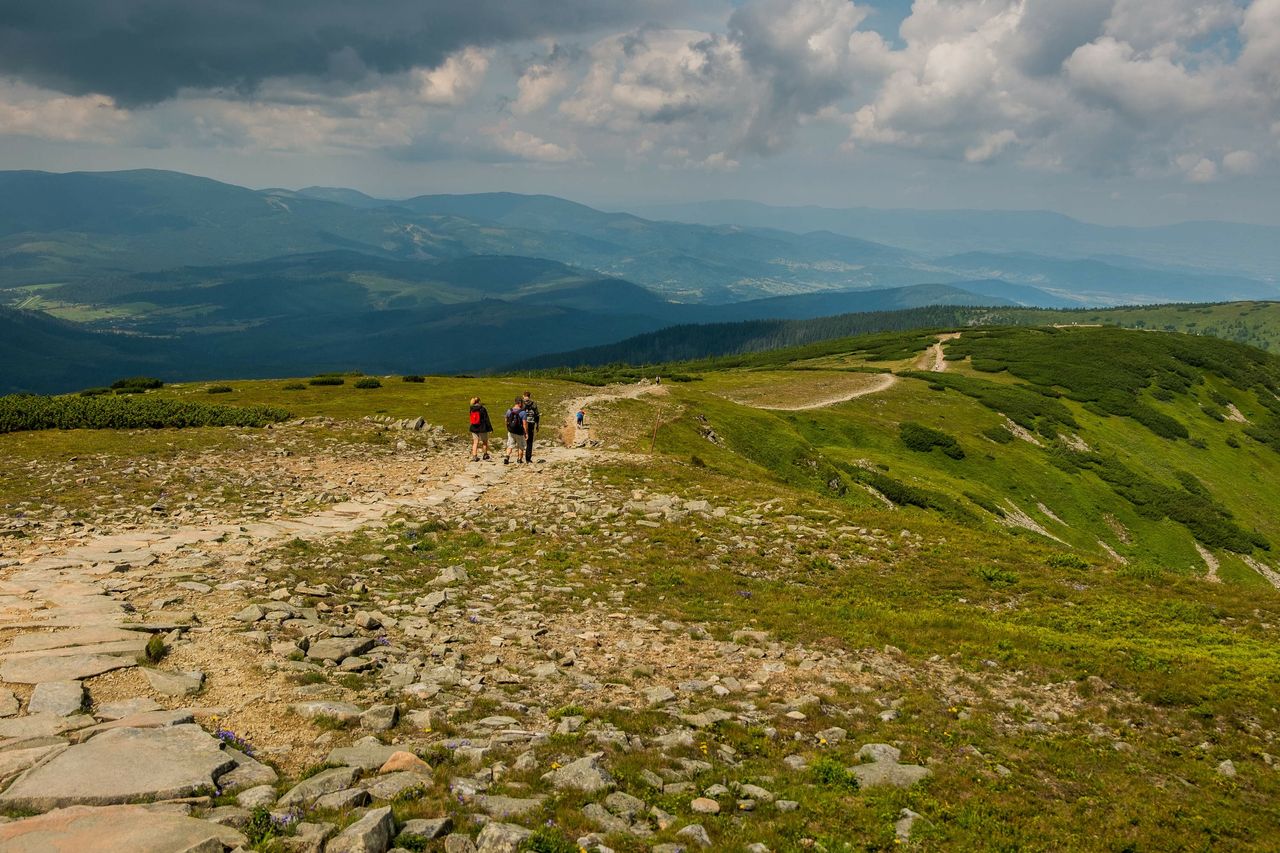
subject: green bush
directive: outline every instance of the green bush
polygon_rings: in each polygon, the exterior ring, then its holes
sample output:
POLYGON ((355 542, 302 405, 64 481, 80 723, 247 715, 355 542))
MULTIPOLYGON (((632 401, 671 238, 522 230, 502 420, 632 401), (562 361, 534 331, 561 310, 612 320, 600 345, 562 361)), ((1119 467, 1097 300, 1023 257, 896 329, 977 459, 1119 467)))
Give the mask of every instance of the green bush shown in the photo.
POLYGON ((111 389, 104 387, 94 387, 85 389, 79 392, 79 396, 84 397, 91 397, 107 395, 111 394, 111 389))
POLYGON ((0 398, 0 433, 53 429, 131 429, 221 426, 260 427, 287 419, 290 415, 286 410, 265 406, 234 407, 151 397, 136 400, 114 396, 82 397, 48 397, 13 395, 0 398))
POLYGON ((857 790, 859 783, 857 777, 851 772, 838 760, 829 756, 822 756, 813 762, 810 768, 811 775, 815 783, 823 787, 851 790, 857 790))
POLYGON ((282 390, 289 391, 296 391, 305 390, 307 386, 303 383, 297 382, 285 384, 282 388, 282 390))
POLYGON ((945 433, 916 423, 904 422, 899 427, 900 439, 905 446, 912 450, 920 452, 930 452, 936 447, 949 457, 958 460, 965 458, 965 454, 955 438, 945 433))
POLYGON ((119 395, 135 395, 146 394, 146 388, 128 386, 130 387, 125 387, 114 389, 114 394, 119 395))
POLYGON ((579 849, 578 845, 567 837, 559 830, 553 827, 544 825, 537 829, 520 843, 519 850, 531 853, 578 853, 579 849))
POLYGON ((345 384, 345 379, 339 376, 327 375, 314 377, 308 380, 308 384, 315 386, 339 386, 345 384))
POLYGON ((206 392, 210 394, 232 393, 234 389, 232 387, 224 385, 215 385, 206 389, 206 392))
POLYGON ((1089 567, 1089 563, 1074 553, 1056 553, 1049 556, 1046 560, 1046 565, 1056 568, 1085 569, 1089 567))
POLYGON ((981 579, 992 586, 999 587, 1006 587, 1016 585, 1019 579, 1016 573, 996 566, 979 567, 976 572, 981 579))
POLYGON ((155 664, 161 661, 168 654, 168 649, 164 642, 163 637, 159 634, 153 634, 149 639, 145 646, 143 656, 148 663, 155 664))
POLYGON ((402 382, 413 383, 425 383, 425 377, 418 375, 406 375, 402 377, 402 382))
POLYGON ((382 384, 377 378, 371 377, 366 377, 357 380, 354 384, 354 387, 358 389, 372 389, 381 388, 382 384))
POLYGON ((139 376, 120 379, 112 383, 111 389, 138 389, 142 390, 157 389, 163 387, 164 383, 162 380, 152 377, 139 376))

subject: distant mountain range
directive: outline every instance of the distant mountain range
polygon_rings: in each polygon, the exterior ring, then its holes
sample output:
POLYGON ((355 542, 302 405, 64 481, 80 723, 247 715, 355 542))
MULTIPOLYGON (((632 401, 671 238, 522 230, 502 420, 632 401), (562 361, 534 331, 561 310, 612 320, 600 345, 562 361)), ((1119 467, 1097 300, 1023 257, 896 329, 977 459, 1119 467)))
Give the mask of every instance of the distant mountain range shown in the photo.
MULTIPOLYGON (((734 215, 762 221, 707 224, 651 220, 627 213, 607 213, 560 198, 499 193, 421 196, 393 202, 338 188, 251 190, 176 172, 136 171, 99 173, 0 172, 0 307, 1 390, 65 390, 96 384, 143 365, 168 378, 282 375, 355 368, 376 372, 480 371, 554 352, 596 347, 678 325, 813 318, 937 305, 1064 308, 1178 300, 1272 299, 1280 295, 1276 283, 1235 270, 1173 269, 1140 259, 1157 238, 1147 235, 1130 256, 1084 257, 1046 256, 1029 249, 1043 216, 922 214, 913 233, 906 214, 894 214, 867 235, 894 237, 896 244, 851 233, 850 211, 788 210, 745 205, 734 215), (994 239, 1000 222, 1009 225, 1004 244, 994 239), (807 217, 836 227, 807 229, 807 217)), ((1083 234, 1111 250, 1126 245, 1116 230, 1078 224, 1063 231, 1083 234)), ((1220 226, 1231 246, 1249 243, 1250 227, 1220 226)), ((1238 264, 1262 264, 1269 249, 1263 247, 1238 264)), ((710 217, 734 212, 722 205, 703 211, 710 217)))
POLYGON ((1061 259, 1090 259, 1115 262, 1120 266, 1144 266, 1159 270, 1220 273, 1275 282, 1280 274, 1280 227, 1209 221, 1150 227, 1123 227, 1089 224, 1058 213, 1041 211, 930 210, 772 206, 751 201, 725 200, 685 204, 642 206, 634 211, 641 215, 680 222, 778 229, 800 233, 821 230, 885 243, 937 258, 966 252, 1038 254, 1061 259))

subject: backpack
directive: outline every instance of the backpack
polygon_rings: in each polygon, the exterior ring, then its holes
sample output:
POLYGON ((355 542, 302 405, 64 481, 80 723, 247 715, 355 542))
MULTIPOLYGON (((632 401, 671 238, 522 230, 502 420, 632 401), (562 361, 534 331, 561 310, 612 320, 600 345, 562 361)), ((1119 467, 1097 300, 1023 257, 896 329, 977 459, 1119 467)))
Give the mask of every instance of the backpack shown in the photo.
POLYGON ((531 421, 535 429, 540 425, 540 413, 536 402, 530 400, 525 403, 526 418, 531 421))
POLYGON ((479 408, 472 408, 470 412, 470 426, 479 426, 481 423, 481 412, 479 408))
POLYGON ((523 434, 524 430, 523 421, 521 415, 521 410, 513 407, 507 411, 505 416, 507 429, 509 433, 516 434, 523 434))

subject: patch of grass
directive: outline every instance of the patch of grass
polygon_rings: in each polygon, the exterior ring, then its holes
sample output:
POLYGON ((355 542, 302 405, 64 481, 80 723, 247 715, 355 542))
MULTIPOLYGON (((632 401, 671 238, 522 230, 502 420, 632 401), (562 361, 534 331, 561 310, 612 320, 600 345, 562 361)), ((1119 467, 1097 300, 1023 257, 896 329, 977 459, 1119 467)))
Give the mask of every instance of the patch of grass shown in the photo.
POLYGON ((287 419, 291 415, 285 410, 267 406, 238 407, 206 404, 155 397, 137 400, 117 397, 43 397, 31 395, 0 396, 0 433, 61 429, 153 429, 219 426, 261 427, 287 419))
POLYGON ((143 658, 148 664, 156 664, 163 660, 168 653, 168 648, 160 634, 152 634, 148 640, 144 649, 143 658))
POLYGON ((322 730, 327 731, 337 731, 344 730, 353 726, 355 721, 347 721, 328 715, 320 714, 310 719, 311 723, 322 730))
POLYGON ((408 383, 425 383, 425 377, 418 375, 406 375, 402 377, 402 381, 408 383))
POLYGON ((810 775, 815 784, 823 787, 841 789, 851 791, 857 790, 859 786, 858 779, 847 767, 834 757, 828 756, 820 756, 810 766, 810 775))
POLYGON ((518 849, 527 853, 579 853, 578 845, 567 837, 559 830, 553 827, 540 826, 533 833, 522 841, 518 849))

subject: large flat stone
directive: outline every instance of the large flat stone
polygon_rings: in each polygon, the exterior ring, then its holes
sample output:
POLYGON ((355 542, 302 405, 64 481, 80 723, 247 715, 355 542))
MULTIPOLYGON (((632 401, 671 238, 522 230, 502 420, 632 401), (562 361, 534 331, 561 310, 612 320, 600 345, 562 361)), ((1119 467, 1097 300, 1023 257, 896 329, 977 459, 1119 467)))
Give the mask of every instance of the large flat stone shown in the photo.
POLYGON ((75 654, 94 654, 135 656, 142 653, 149 638, 148 634, 111 628, 95 630, 91 633, 78 630, 53 633, 26 634, 18 637, 0 655, 8 660, 32 657, 57 657, 75 654), (103 640, 86 639, 82 642, 59 642, 59 637, 111 637, 103 640), (36 637, 42 643, 22 643, 23 637, 36 637))
POLYGON ((173 813, 151 811, 138 805, 118 805, 106 807, 76 806, 57 810, 38 816, 0 825, 0 849, 8 853, 84 853, 88 851, 118 851, 132 853, 220 853, 226 847, 234 848, 248 844, 245 836, 234 829, 173 813))
POLYGON ((189 709, 166 710, 160 709, 153 711, 144 711, 114 720, 87 727, 74 732, 72 739, 78 742, 83 742, 96 735, 116 729, 127 728, 147 729, 174 726, 193 722, 195 714, 189 709))
POLYGON ((54 736, 92 724, 92 718, 84 715, 64 717, 48 713, 40 713, 31 715, 0 720, 0 738, 13 738, 22 739, 54 736))
POLYGON ((67 748, 67 743, 63 743, 34 746, 26 748, 13 749, 0 752, 0 781, 6 781, 35 765, 53 756, 67 748))
POLYGON ((0 651, 0 656, 6 656, 14 653, 127 641, 136 641, 140 636, 145 645, 147 637, 131 631, 111 626, 87 626, 54 632, 30 632, 15 637, 10 644, 0 651))
POLYGON ((103 805, 188 796, 214 787, 214 777, 236 764, 221 748, 221 744, 196 725, 185 724, 165 728, 147 729, 122 728, 104 732, 85 743, 73 746, 51 760, 23 774, 0 797, 0 805, 42 811, 72 805, 103 805))
POLYGON ((37 683, 28 704, 28 712, 32 714, 47 713, 62 717, 68 716, 79 712, 84 704, 85 692, 82 684, 78 681, 58 681, 37 683))
POLYGON ((110 655, 74 654, 66 656, 9 659, 0 668, 0 681, 18 684, 35 684, 47 681, 63 681, 80 680, 114 670, 136 665, 136 659, 110 655))

